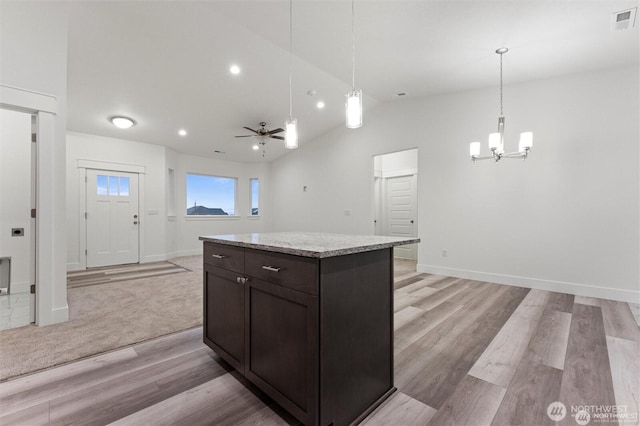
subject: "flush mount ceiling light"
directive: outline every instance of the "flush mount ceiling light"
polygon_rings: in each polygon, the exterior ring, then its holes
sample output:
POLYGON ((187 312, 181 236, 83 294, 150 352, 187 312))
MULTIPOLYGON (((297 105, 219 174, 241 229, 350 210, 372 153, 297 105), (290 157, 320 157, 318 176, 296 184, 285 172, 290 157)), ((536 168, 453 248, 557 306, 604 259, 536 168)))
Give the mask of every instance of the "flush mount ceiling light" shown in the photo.
POLYGON ((292 17, 292 0, 290 0, 289 20, 290 22, 289 28, 290 48, 289 80, 289 99, 290 107, 289 116, 285 123, 285 139, 284 144, 286 149, 294 149, 298 148, 298 143, 297 120, 293 117, 292 110, 292 77, 293 55, 292 17))
POLYGON ((115 126, 122 129, 127 129, 135 125, 136 124, 135 120, 132 119, 124 116, 113 116, 109 118, 109 121, 115 126))
POLYGON ((362 126, 362 90, 356 89, 355 84, 355 11, 354 0, 352 0, 352 89, 346 93, 346 128, 358 128, 362 126))
POLYGON ((319 101, 318 103, 317 101, 316 107, 319 109, 323 109, 325 107, 325 103, 323 101, 319 101))
POLYGON ((472 161, 490 159, 494 159, 496 163, 503 158, 517 158, 526 159, 532 147, 532 141, 533 137, 532 132, 525 132, 520 134, 519 151, 507 153, 504 152, 504 127, 505 121, 503 113, 503 55, 508 52, 508 48, 503 47, 496 50, 496 53, 500 55, 500 115, 498 121, 498 133, 490 133, 488 144, 491 151, 491 156, 480 157, 480 142, 472 142, 470 145, 470 154, 472 161))
POLYGON ((229 70, 231 74, 237 75, 238 74, 242 71, 241 70, 239 66, 234 64, 235 65, 231 65, 229 70))
POLYGON ((180 129, 178 133, 181 136, 185 136, 187 135, 187 131, 184 129, 180 129))

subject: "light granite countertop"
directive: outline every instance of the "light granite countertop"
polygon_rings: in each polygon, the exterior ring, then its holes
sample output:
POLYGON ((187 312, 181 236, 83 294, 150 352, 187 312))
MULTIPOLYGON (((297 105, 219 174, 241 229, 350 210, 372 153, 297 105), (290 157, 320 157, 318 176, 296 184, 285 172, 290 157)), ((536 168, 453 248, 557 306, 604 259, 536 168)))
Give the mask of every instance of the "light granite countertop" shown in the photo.
POLYGON ((203 236, 198 238, 203 241, 274 252, 290 254, 307 257, 324 258, 376 250, 390 248, 396 246, 421 242, 419 238, 408 238, 381 236, 320 233, 292 232, 283 232, 281 233, 262 233, 203 236))

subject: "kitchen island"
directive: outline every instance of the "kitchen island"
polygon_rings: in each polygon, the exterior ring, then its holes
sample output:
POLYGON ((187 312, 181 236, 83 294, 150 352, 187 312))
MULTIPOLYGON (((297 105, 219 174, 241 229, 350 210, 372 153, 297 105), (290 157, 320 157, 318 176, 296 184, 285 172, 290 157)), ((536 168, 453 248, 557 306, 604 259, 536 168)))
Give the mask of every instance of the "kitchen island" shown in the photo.
POLYGON ((311 233, 260 233, 210 236, 203 236, 204 288, 204 342, 233 367, 305 425, 339 426, 359 422, 396 390, 393 384, 393 246, 420 242, 415 238, 407 238, 311 233))

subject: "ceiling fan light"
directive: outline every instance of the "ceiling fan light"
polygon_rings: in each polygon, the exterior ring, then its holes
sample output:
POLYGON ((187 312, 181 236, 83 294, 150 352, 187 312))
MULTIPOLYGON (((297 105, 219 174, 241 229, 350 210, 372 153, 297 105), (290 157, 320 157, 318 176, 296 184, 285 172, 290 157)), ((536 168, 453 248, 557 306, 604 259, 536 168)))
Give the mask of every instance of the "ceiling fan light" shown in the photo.
POLYGON ((362 116, 362 91, 358 89, 355 89, 348 92, 346 96, 346 128, 357 128, 361 127, 363 123, 362 116))
POLYGON ((298 148, 298 140, 297 123, 297 119, 290 117, 285 123, 285 148, 290 149, 294 149, 298 148))

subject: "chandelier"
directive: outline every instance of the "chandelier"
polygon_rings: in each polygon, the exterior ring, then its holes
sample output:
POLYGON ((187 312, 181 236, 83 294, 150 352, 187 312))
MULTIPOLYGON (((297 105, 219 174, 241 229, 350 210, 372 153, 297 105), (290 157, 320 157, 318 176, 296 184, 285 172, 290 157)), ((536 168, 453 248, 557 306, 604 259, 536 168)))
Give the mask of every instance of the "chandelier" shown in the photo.
POLYGON ((293 58, 293 39, 292 22, 293 18, 292 13, 293 12, 292 5, 292 0, 289 0, 289 36, 290 46, 289 78, 289 116, 285 123, 285 148, 290 149, 294 149, 298 148, 298 140, 297 119, 293 117, 292 96, 292 80, 293 58))
POLYGON ((351 3, 352 9, 351 13, 352 23, 352 88, 347 92, 345 109, 346 113, 346 128, 358 128, 362 126, 363 119, 362 106, 362 90, 356 88, 355 83, 355 11, 354 0, 351 3))
POLYGON ((531 151, 533 138, 532 132, 524 132, 520 134, 519 149, 517 152, 511 152, 505 153, 504 148, 504 131, 505 119, 503 113, 503 55, 508 52, 508 48, 503 47, 496 50, 496 53, 500 55, 500 115, 498 119, 498 132, 489 134, 488 144, 492 155, 480 157, 480 142, 471 142, 470 147, 470 154, 472 161, 490 159, 494 159, 496 163, 503 158, 517 158, 526 159, 531 151))

